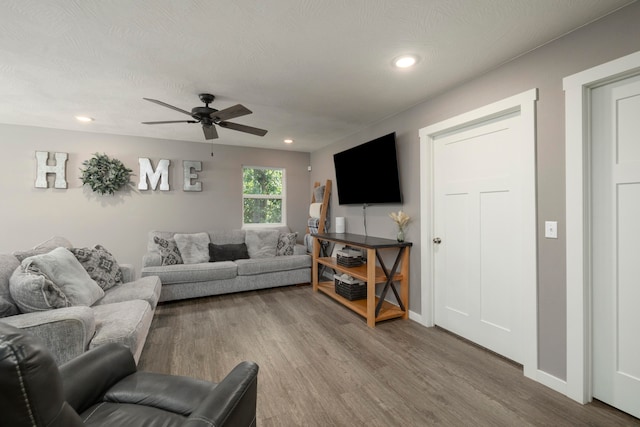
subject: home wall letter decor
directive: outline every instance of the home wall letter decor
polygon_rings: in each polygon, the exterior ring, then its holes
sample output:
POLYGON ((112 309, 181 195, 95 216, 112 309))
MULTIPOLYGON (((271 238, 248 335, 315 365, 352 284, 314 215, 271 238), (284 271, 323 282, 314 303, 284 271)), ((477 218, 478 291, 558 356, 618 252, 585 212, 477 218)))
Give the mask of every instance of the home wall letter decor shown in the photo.
POLYGON ((67 189, 66 172, 66 162, 68 158, 68 153, 54 153, 55 161, 56 161, 55 165, 48 165, 49 152, 45 151, 36 151, 37 169, 37 174, 35 184, 35 188, 48 188, 47 174, 51 173, 55 174, 54 188, 67 189))
POLYGON ((193 171, 198 172, 202 171, 202 161, 193 161, 183 160, 184 186, 184 191, 195 191, 197 192, 202 191, 202 183, 199 181, 191 181, 198 178, 198 174, 191 172, 193 171))
POLYGON ((169 191, 168 175, 170 160, 165 159, 161 159, 158 163, 157 169, 154 171, 149 158, 139 158, 140 174, 140 178, 138 186, 138 190, 148 190, 147 178, 148 176, 151 187, 154 191, 160 179, 160 191, 169 191))

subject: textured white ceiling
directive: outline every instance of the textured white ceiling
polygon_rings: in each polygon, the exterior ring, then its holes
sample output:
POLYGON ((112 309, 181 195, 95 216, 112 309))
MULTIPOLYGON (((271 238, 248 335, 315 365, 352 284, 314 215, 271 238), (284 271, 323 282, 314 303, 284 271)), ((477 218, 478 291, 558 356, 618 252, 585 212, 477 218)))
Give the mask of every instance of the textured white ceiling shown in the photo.
POLYGON ((264 138, 220 128, 217 143, 305 151, 314 151, 383 118, 394 115, 442 91, 550 41, 631 2, 628 0, 187 0, 1 0, 0 5, 0 123, 4 123, 206 142, 198 124, 141 125, 140 121, 183 120, 189 117, 141 99, 152 97, 186 110, 201 104, 196 94, 206 92, 217 95, 212 107, 222 109, 241 102, 254 113, 231 121, 270 130, 264 138), (392 58, 402 53, 416 53, 422 60, 412 70, 395 70, 391 65, 392 58), (75 114, 94 116, 95 122, 86 125, 74 121, 75 114), (291 146, 282 143, 287 136, 296 140, 291 146))

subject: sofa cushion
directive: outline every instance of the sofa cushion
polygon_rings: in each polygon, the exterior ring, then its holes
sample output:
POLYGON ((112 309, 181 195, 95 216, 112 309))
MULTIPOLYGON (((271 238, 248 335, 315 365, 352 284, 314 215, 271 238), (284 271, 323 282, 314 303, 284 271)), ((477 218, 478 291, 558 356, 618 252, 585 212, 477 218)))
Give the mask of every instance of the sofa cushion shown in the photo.
POLYGON ((143 277, 150 276, 158 276, 163 285, 168 284, 187 283, 227 279, 231 279, 237 276, 237 267, 236 263, 229 261, 224 261, 220 262, 211 262, 196 264, 182 264, 169 266, 153 267, 144 267, 141 273, 143 277))
POLYGON ((123 302, 94 306, 92 309, 94 313, 96 322, 96 332, 89 345, 90 350, 91 349, 110 342, 115 342, 124 344, 129 348, 137 362, 139 358, 153 318, 154 311, 146 301, 142 300, 132 300, 123 302))
POLYGON ((294 232, 295 233, 280 233, 279 235, 276 252, 276 256, 293 255, 296 244, 297 237, 298 233, 294 232))
POLYGON ((73 246, 70 241, 63 237, 59 236, 54 236, 37 245, 30 249, 23 251, 17 251, 12 254, 21 262, 28 257, 47 253, 56 248, 61 247, 69 249, 73 246))
POLYGON ((80 305, 89 306, 100 298, 104 296, 104 292, 88 274, 72 253, 67 249, 59 247, 46 254, 33 256, 25 259, 10 278, 10 290, 12 298, 23 312, 42 311, 57 308, 80 305))
POLYGON ((182 264, 183 260, 180 252, 174 239, 172 238, 162 238, 154 235, 153 240, 157 246, 156 248, 161 255, 162 259, 162 266, 169 265, 182 264))
POLYGON ((247 247, 245 243, 234 244, 218 245, 213 243, 209 243, 209 262, 229 261, 233 261, 239 259, 246 259, 250 258, 248 252, 247 247))
POLYGON ((246 234, 245 230, 239 229, 229 230, 215 231, 210 233, 210 240, 212 243, 220 245, 225 244, 236 244, 245 243, 245 238, 246 234))
POLYGON ((10 254, 0 254, 0 318, 20 313, 19 310, 10 294, 10 278, 13 273, 20 265, 20 263, 14 255, 10 254))
POLYGON ((204 232, 199 233, 187 234, 176 233, 174 237, 184 263, 187 264, 195 264, 209 261, 209 251, 208 246, 210 242, 209 235, 204 232))
POLYGON ((137 280, 118 285, 105 292, 105 296, 96 302, 93 306, 109 304, 139 299, 147 301, 154 310, 160 297, 161 287, 161 280, 156 276, 147 276, 137 280))
POLYGON ((265 273, 292 270, 311 267, 311 257, 307 255, 293 255, 291 256, 284 256, 259 259, 254 259, 256 258, 235 261, 238 269, 238 275, 241 276, 256 275, 265 273))
POLYGON ((107 290, 118 284, 123 283, 123 277, 119 265, 113 255, 101 245, 97 245, 92 248, 73 248, 69 249, 75 256, 89 275, 103 290, 107 290))
POLYGON ((260 258, 275 257, 280 232, 275 229, 250 229, 246 231, 245 241, 247 245, 248 251, 251 258, 260 258))

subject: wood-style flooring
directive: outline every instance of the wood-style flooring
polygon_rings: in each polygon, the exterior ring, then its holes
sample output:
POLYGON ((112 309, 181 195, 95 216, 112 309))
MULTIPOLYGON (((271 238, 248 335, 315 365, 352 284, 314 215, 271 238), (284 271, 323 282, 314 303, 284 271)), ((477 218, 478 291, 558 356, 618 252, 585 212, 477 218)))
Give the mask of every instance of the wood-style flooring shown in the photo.
POLYGON ((259 364, 257 421, 259 426, 482 426, 621 426, 640 425, 640 421, 599 402, 581 405, 550 389, 523 376, 521 367, 438 328, 427 328, 410 320, 389 320, 369 329, 364 319, 322 294, 313 292, 310 286, 295 286, 159 304, 139 365, 138 369, 200 378, 218 382, 241 360, 253 360, 259 364))

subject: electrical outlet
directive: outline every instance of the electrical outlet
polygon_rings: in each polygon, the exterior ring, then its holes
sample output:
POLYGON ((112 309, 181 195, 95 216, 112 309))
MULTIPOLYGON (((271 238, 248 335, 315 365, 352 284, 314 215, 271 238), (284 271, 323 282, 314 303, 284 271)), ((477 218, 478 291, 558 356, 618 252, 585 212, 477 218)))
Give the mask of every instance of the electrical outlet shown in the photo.
POLYGON ((558 238, 557 233, 557 221, 546 221, 545 224, 545 237, 548 238, 552 238, 556 239, 558 238))

